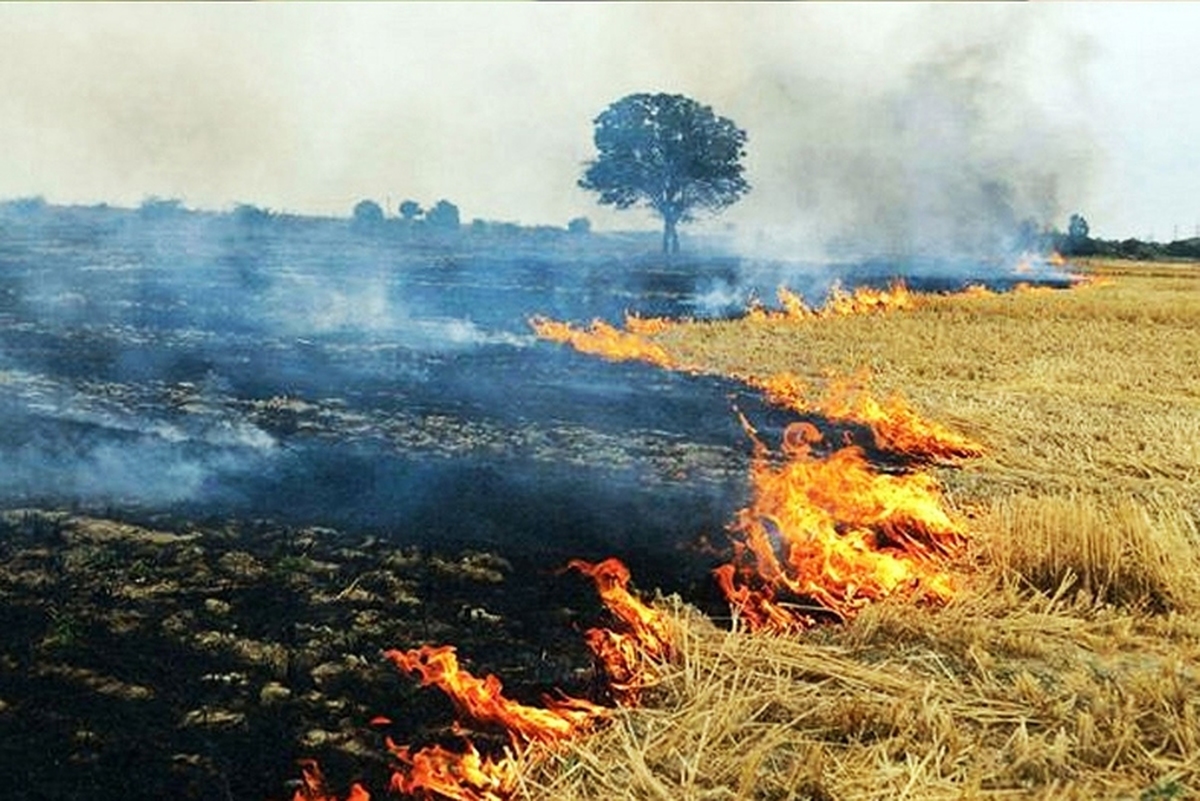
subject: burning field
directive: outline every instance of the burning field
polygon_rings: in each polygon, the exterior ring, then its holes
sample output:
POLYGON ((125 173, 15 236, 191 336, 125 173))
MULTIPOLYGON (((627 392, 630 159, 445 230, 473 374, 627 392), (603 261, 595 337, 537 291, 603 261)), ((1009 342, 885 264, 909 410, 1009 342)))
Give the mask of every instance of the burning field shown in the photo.
POLYGON ((1194 266, 1127 269, 1095 264, 1075 289, 1057 264, 1022 265, 984 287, 963 272, 834 283, 829 274, 729 261, 655 267, 574 252, 543 260, 474 252, 409 254, 314 223, 280 235, 196 219, 145 235, 101 219, 83 249, 52 227, 5 240, 0 389, 6 474, 0 550, 0 743, 17 798, 520 798, 1176 797, 1195 791, 1200 773, 1198 514, 1200 414, 1194 266))

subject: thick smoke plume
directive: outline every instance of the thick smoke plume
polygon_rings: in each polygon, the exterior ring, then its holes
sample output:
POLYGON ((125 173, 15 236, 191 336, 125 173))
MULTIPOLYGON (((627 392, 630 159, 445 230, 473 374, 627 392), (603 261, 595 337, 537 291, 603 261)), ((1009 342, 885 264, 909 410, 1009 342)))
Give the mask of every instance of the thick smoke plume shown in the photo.
POLYGON ((791 68, 771 69, 760 78, 760 101, 776 106, 784 125, 764 131, 751 145, 763 149, 752 180, 783 214, 764 212, 778 221, 775 232, 794 254, 850 257, 879 256, 999 257, 1025 249, 1042 226, 1059 224, 1082 198, 1095 173, 1096 151, 1081 121, 1083 93, 1077 54, 1086 50, 1080 34, 1050 30, 1027 17, 995 13, 987 25, 979 13, 960 20, 947 12, 929 15, 895 33, 895 61, 877 53, 870 73, 853 75, 839 61, 804 77, 791 68), (913 56, 913 40, 927 43, 913 56))

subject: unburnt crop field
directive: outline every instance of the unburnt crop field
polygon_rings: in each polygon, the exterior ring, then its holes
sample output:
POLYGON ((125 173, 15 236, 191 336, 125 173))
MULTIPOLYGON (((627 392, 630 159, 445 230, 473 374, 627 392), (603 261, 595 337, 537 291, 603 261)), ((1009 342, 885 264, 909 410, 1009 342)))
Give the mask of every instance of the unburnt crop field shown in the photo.
POLYGON ((845 625, 816 626, 797 636, 720 630, 686 609, 673 612, 684 646, 654 705, 552 762, 538 786, 546 797, 777 798, 1191 798, 1200 783, 1200 615, 1200 540, 1196 531, 1200 511, 1200 379, 1197 375, 1200 273, 1196 265, 1096 262, 1083 265, 1090 280, 1069 291, 974 292, 926 298, 903 312, 787 322, 745 320, 672 326, 652 337, 678 363, 723 373, 768 376, 791 370, 819 388, 829 375, 867 369, 874 392, 901 392, 929 418, 948 423, 985 446, 982 454, 937 473, 957 514, 967 521, 969 543, 949 568, 960 582, 944 605, 916 605, 895 595, 866 607, 845 625))
POLYGON ((18 225, 4 245, 0 398, 9 426, 0 442, 9 464, 0 539, 0 750, 15 798, 360 798, 364 796, 589 798, 1184 797, 1197 791, 1200 744, 1196 664, 1200 655, 1200 388, 1196 265, 1091 263, 1073 289, 1062 270, 1037 267, 1055 286, 1017 285, 1029 268, 976 288, 957 277, 889 289, 886 272, 870 276, 874 294, 839 292, 820 310, 829 275, 792 271, 801 283, 768 309, 729 291, 754 270, 767 297, 784 271, 732 260, 662 266, 562 252, 550 259, 442 245, 428 252, 308 223, 286 234, 238 230, 217 219, 174 222, 131 235, 116 221, 93 220, 88 243, 18 225))

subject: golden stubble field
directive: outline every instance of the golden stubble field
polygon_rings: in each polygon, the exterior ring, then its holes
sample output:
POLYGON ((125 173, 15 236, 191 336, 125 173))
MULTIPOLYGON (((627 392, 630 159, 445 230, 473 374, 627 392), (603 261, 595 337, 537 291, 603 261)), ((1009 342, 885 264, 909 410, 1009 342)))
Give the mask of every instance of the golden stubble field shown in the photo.
POLYGON ((643 708, 622 713, 617 725, 541 760, 521 779, 531 796, 547 798, 777 799, 982 798, 1189 798, 1200 792, 1200 336, 1200 265, 1093 261, 1082 266, 1096 281, 1071 290, 928 297, 905 311, 766 326, 747 320, 672 326, 653 337, 676 361, 720 373, 762 377, 791 370, 820 387, 824 376, 868 371, 873 394, 903 393, 921 413, 984 442, 987 455, 937 472, 956 511, 969 522, 972 543, 956 567, 962 590, 941 609, 895 599, 870 607, 845 626, 822 627, 788 637, 720 630, 674 599, 659 601, 673 613, 681 654, 643 708))

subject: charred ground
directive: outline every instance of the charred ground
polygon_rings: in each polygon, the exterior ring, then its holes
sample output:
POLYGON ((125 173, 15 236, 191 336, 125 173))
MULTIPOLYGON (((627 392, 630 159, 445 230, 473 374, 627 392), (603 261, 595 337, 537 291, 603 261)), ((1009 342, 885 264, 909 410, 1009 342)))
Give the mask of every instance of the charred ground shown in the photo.
MULTIPOLYGON (((297 756, 319 756, 338 787, 356 770, 384 774, 379 739, 364 722, 385 713, 398 740, 444 737, 450 711, 436 694, 421 693, 377 658, 381 649, 453 641, 474 670, 499 674, 515 697, 531 699, 550 687, 588 693, 591 663, 578 632, 601 612, 586 581, 558 573, 569 558, 622 557, 641 586, 678 593, 716 615, 724 612, 707 572, 720 557, 708 550, 744 499, 750 445, 731 407, 747 413, 768 436, 787 421, 734 381, 599 361, 533 340, 527 318, 543 313, 578 321, 625 314, 696 316, 733 313, 785 283, 818 299, 835 278, 885 283, 904 267, 893 262, 830 268, 714 257, 665 263, 630 254, 640 243, 601 237, 474 242, 466 235, 433 242, 355 230, 344 221, 181 214, 152 218, 121 210, 42 208, 0 214, 0 433, 2 528, 0 535, 0 740, 16 798, 283 797, 297 756)), ((912 283, 957 289, 988 266, 927 263, 912 283)))

